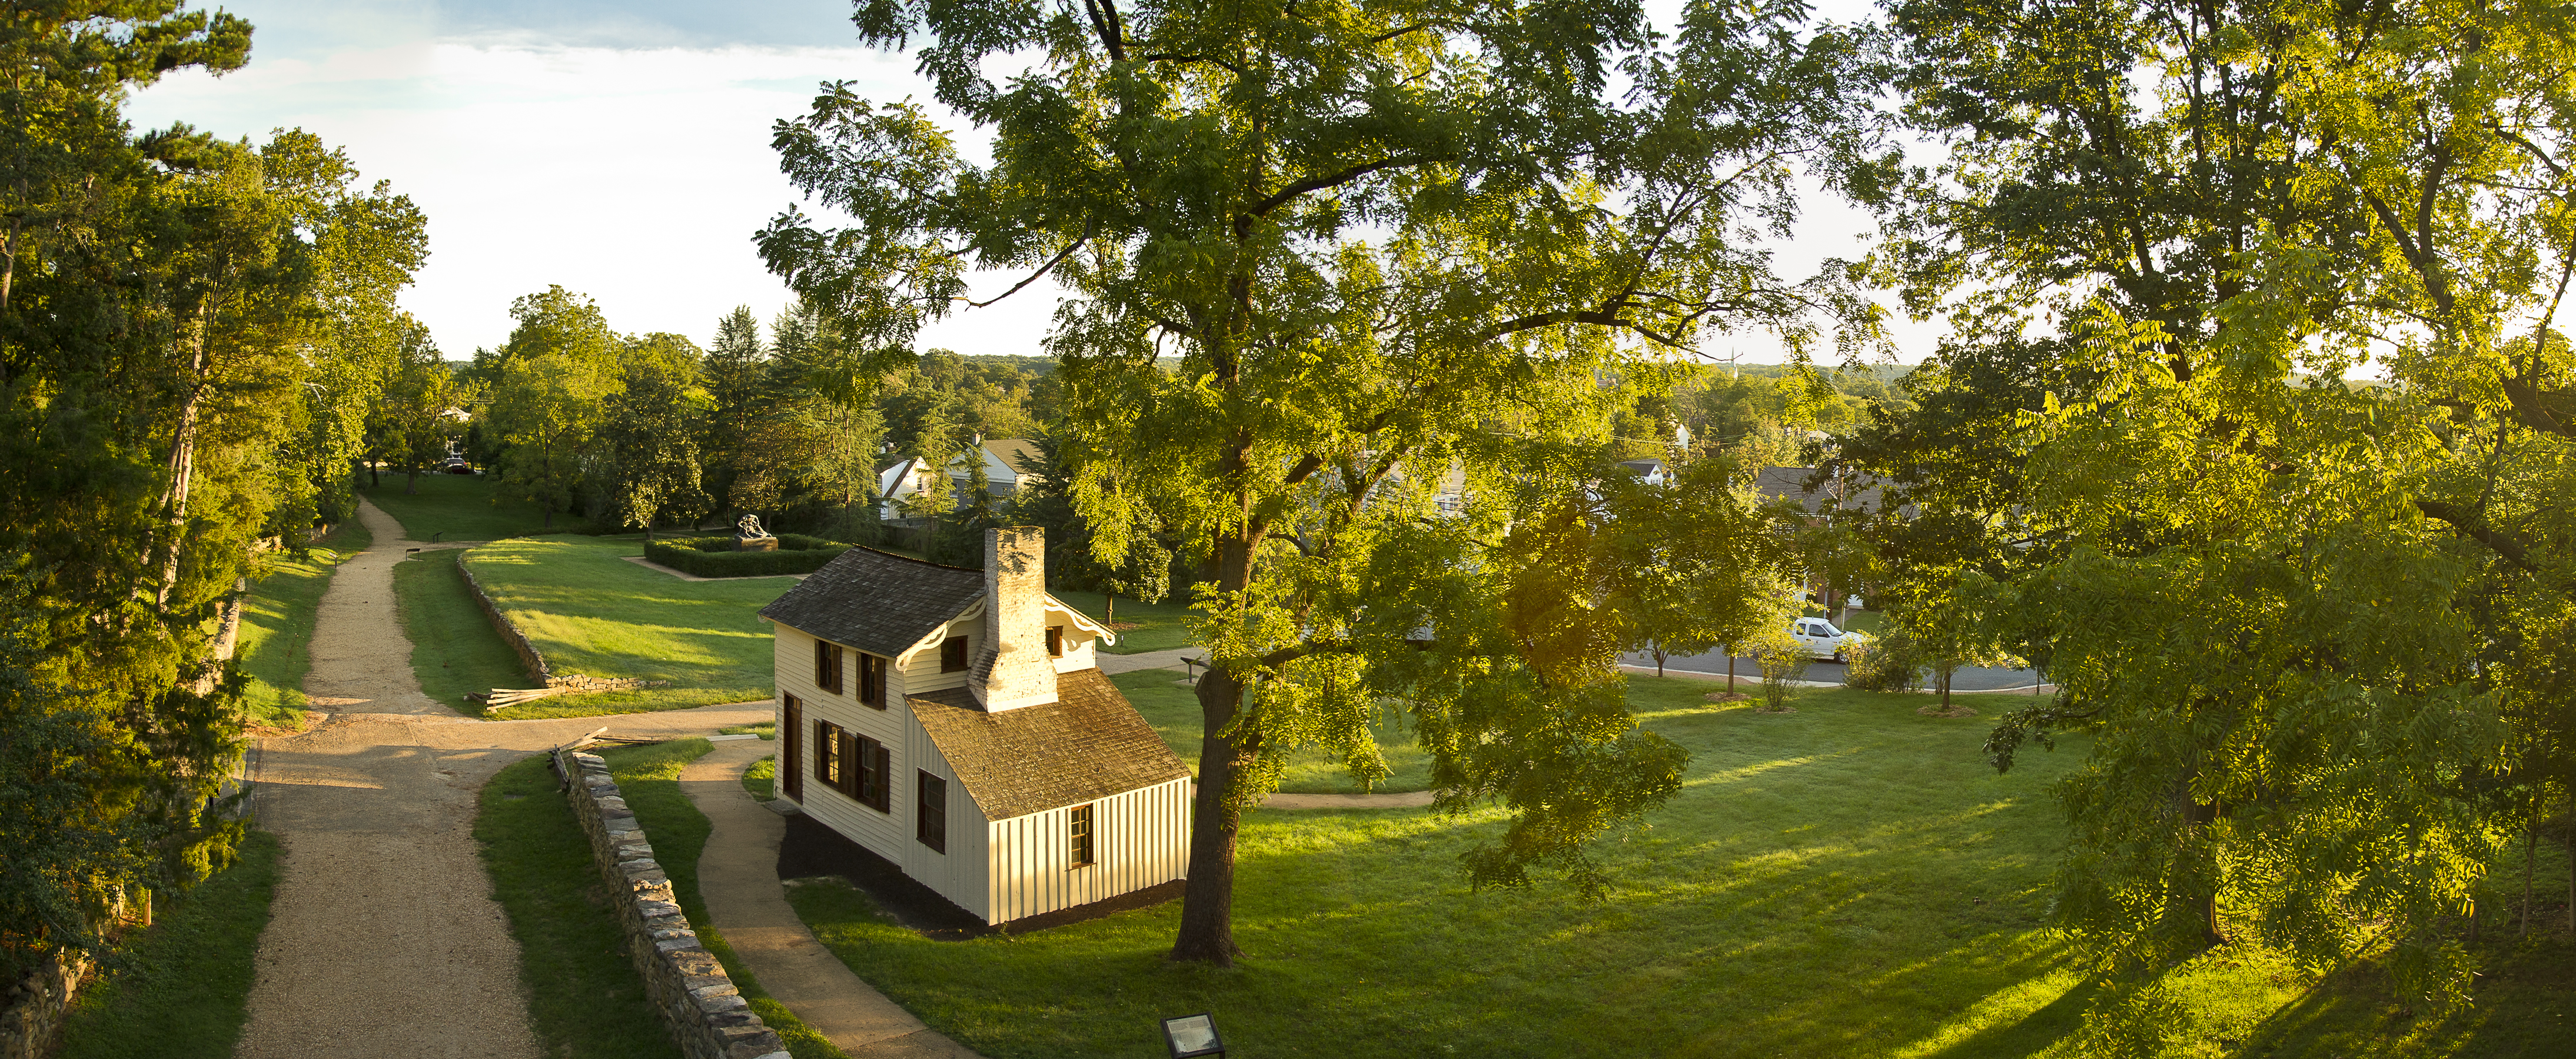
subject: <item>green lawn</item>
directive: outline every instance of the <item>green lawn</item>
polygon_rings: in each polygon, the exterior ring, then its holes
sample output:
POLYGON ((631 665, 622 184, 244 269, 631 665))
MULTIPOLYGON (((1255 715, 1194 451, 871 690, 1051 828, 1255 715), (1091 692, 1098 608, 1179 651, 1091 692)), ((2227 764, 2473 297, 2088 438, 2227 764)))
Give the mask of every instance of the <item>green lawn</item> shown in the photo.
MULTIPOLYGON (((863 896, 829 881, 792 887, 791 899, 824 942, 872 983, 931 1024, 990 1057, 1155 1057, 1157 1018, 1208 1010, 1238 1053, 1271 1057, 1476 1056, 2076 1056, 2087 1051, 2072 1039, 2093 996, 2042 923, 2044 879, 2063 830, 2044 786, 2085 752, 2079 736, 1999 777, 1980 758, 1987 723, 1920 717, 1917 697, 1825 689, 1799 691, 1797 714, 1768 716, 1700 701, 1707 682, 1638 676, 1629 685, 1644 724, 1694 752, 1683 791, 1638 830, 1595 851, 1616 882, 1608 902, 1586 903, 1555 881, 1516 891, 1471 892, 1459 874, 1458 855, 1503 826, 1497 811, 1451 820, 1428 810, 1252 812, 1240 836, 1235 935, 1250 955, 1230 972, 1167 963, 1178 903, 1022 936, 934 942, 878 919, 863 896)), ((2362 982, 2312 988, 2257 959, 2191 969, 2171 980, 2179 1006, 2156 1024, 2180 1041, 2163 1055, 2567 1055, 2570 981, 2565 945, 2496 969, 2526 984, 2518 994, 2491 987, 2484 1027, 2410 1025, 2362 982), (2217 1042, 2264 1041, 2266 1051, 2234 1050, 2217 1042)))
POLYGON ((1099 649, 1107 654, 1130 654, 1181 648, 1190 645, 1185 621, 1192 613, 1186 603, 1172 599, 1148 604, 1124 596, 1115 601, 1114 615, 1105 597, 1099 593, 1073 590, 1051 589, 1050 594, 1096 621, 1137 627, 1116 632, 1118 644, 1099 649))
POLYGON ((637 541, 569 536, 509 539, 472 548, 467 560, 476 577, 549 662, 555 673, 668 680, 671 687, 548 698, 506 710, 506 718, 592 715, 669 709, 766 699, 771 695, 774 659, 772 630, 755 612, 795 583, 782 578, 687 582, 622 559, 642 552, 637 541))
POLYGON ((399 612, 405 633, 412 646, 410 663, 426 695, 468 716, 481 716, 483 707, 462 697, 467 693, 530 686, 532 682, 513 651, 499 636, 473 597, 457 563, 457 551, 422 551, 395 566, 394 576, 399 612))
POLYGON ((338 564, 369 548, 373 540, 364 526, 354 519, 342 524, 310 547, 302 557, 285 552, 269 552, 244 604, 235 657, 249 678, 244 704, 247 717, 256 725, 278 728, 299 728, 306 700, 300 686, 311 665, 310 649, 319 603, 338 564))
POLYGON ((241 845, 236 863, 181 897, 159 900, 154 925, 126 952, 132 963, 80 992, 66 1028, 58 1059, 222 1059, 230 1055, 246 1018, 246 1000, 254 980, 257 940, 267 923, 277 878, 278 841, 266 832, 252 831, 241 845))
POLYGON ((585 520, 558 511, 549 526, 537 505, 523 500, 495 499, 501 493, 488 477, 433 474, 420 475, 417 495, 406 494, 404 476, 387 472, 376 487, 361 485, 357 491, 404 525, 406 538, 418 541, 494 540, 521 535, 576 532, 588 528, 585 520))
MULTIPOLYGON (((1154 669, 1115 675, 1110 678, 1178 756, 1196 772, 1201 749, 1202 712, 1193 690, 1178 683, 1182 675, 1178 670, 1154 669)), ((1383 714, 1376 729, 1379 748, 1392 774, 1372 789, 1382 793, 1428 790, 1430 757, 1420 750, 1401 711, 1390 709, 1383 714)), ((1281 791, 1291 793, 1354 793, 1362 790, 1339 759, 1317 748, 1293 751, 1283 771, 1281 791)))
POLYGON ((740 781, 747 791, 760 801, 770 801, 775 799, 776 760, 773 754, 753 762, 745 771, 740 781))
MULTIPOLYGON (((488 870, 522 952, 523 977, 534 1027, 549 1056, 558 1059, 678 1059, 680 1053, 655 1013, 625 953, 586 839, 541 755, 509 765, 484 787, 475 832, 488 870)), ((812 1034, 741 972, 697 904, 694 867, 709 828, 676 787, 679 767, 710 749, 705 740, 683 740, 665 744, 607 749, 602 754, 655 847, 657 860, 674 881, 686 912, 757 1012, 786 1038, 796 1059, 839 1059, 841 1053, 812 1034)))

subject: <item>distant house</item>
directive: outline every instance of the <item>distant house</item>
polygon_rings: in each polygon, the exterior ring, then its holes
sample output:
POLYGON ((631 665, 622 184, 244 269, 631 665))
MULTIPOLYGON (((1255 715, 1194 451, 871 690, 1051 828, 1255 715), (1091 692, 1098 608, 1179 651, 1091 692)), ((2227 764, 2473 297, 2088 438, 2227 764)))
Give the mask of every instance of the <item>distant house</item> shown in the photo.
POLYGON ((1671 470, 1663 460, 1654 458, 1643 458, 1622 461, 1617 465, 1635 473, 1644 484, 1660 486, 1671 480, 1673 476, 1671 470))
POLYGON ((986 530, 984 571, 937 565, 854 547, 760 611, 775 624, 779 796, 991 925, 1099 901, 1185 877, 1190 822, 1191 774, 1096 665, 1095 644, 1116 642, 1103 626, 1045 593, 1042 531, 1026 527, 986 530))
POLYGON ((971 501, 972 464, 968 461, 981 455, 990 493, 997 499, 1008 502, 1022 486, 1037 483, 1043 477, 1022 467, 1037 465, 1041 454, 1034 443, 1023 439, 979 439, 975 447, 952 458, 944 467, 933 468, 927 460, 906 459, 880 473, 880 518, 889 521, 903 518, 911 500, 927 489, 935 487, 944 476, 950 495, 949 509, 961 508, 971 501))
POLYGON ((1788 500, 1803 508, 1813 520, 1826 521, 1843 514, 1877 513, 1885 503, 1885 486, 1876 478, 1849 471, 1838 471, 1818 481, 1816 468, 1802 467, 1766 466, 1757 474, 1756 491, 1763 501, 1788 500))

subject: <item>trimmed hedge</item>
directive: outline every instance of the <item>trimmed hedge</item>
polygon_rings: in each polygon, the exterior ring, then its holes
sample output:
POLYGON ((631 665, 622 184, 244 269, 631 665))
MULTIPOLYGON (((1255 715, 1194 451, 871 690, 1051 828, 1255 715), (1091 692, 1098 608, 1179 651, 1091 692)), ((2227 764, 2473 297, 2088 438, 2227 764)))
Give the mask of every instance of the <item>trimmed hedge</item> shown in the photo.
POLYGON ((646 557, 656 563, 702 577, 745 577, 813 573, 847 549, 849 545, 798 534, 779 534, 779 550, 766 552, 736 552, 734 536, 660 539, 646 542, 646 557))

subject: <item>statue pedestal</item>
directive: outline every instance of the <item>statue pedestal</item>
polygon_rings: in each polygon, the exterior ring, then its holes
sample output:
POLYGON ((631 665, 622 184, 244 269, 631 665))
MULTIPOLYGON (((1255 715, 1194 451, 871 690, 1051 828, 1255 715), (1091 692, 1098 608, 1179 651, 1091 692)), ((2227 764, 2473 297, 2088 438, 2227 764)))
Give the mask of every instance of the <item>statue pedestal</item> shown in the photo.
POLYGON ((736 538, 736 548, 737 552, 768 552, 777 550, 780 542, 774 537, 761 537, 757 538, 736 538))

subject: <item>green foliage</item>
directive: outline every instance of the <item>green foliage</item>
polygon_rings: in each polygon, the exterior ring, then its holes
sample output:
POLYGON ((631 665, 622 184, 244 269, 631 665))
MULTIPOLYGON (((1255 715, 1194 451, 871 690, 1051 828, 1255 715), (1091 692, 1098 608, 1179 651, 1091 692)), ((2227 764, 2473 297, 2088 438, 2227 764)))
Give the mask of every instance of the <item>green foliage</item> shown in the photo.
POLYGON ((1804 646, 1791 635, 1783 623, 1774 623, 1737 640, 1737 649, 1747 651, 1755 660, 1761 676, 1760 687, 1765 712, 1789 712, 1788 701, 1791 697, 1795 681, 1801 680, 1812 661, 1804 646))
MULTIPOLYGON (((2012 10, 1949 0, 1911 0, 1892 9, 1908 44, 1907 116, 1953 150, 1892 216, 1879 266, 1918 312, 1948 311, 1954 333, 1937 367, 1912 381, 1923 407, 1862 447, 1923 505, 1921 530, 1886 535, 1890 560, 1927 575, 1967 566, 2011 585, 2002 640, 2044 661, 2061 695, 2003 718, 1989 747, 2000 765, 2024 742, 2081 726, 2094 750, 2057 789, 2075 828, 2054 883, 2059 921, 2121 989, 2222 943, 2270 946, 2312 971, 2385 949, 2402 990, 2435 1010, 2463 1001, 2477 960, 2449 932, 2504 839, 2537 825, 2567 788, 2568 699, 2555 693, 2565 647, 2527 638, 2516 617, 2549 615, 2569 593, 2570 358, 2554 320, 2569 263, 2576 102, 2562 83, 2572 44, 2556 7, 2438 3, 2383 9, 2313 2, 2012 10), (2357 385, 2346 374, 2374 361, 2382 378, 2357 385)), ((1934 609, 1946 588, 1919 576, 1934 609)))
POLYGON ((702 488, 699 437, 704 416, 712 409, 712 397, 699 385, 701 353, 686 337, 657 333, 627 342, 621 358, 622 384, 605 402, 598 455, 604 458, 589 473, 604 497, 599 512, 616 525, 645 529, 676 518, 695 524, 714 504, 702 488))
POLYGON ((1919 684, 1925 661, 1909 635, 1902 626, 1891 626, 1882 634, 1864 636, 1845 647, 1847 670, 1845 685, 1855 689, 1880 692, 1908 692, 1919 684))
POLYGON ((425 257, 425 219, 385 184, 363 185, 347 157, 299 130, 278 130, 263 143, 223 141, 183 125, 134 135, 118 112, 125 94, 177 69, 233 70, 247 58, 250 28, 241 18, 145 0, 111 5, 19 5, 0 34, 0 62, 19 73, 0 89, 0 216, 0 492, 10 503, 1 525, 0 780, 0 963, 63 946, 97 946, 92 920, 122 887, 179 893, 225 862, 242 831, 218 793, 241 745, 243 678, 205 663, 220 604, 253 568, 259 541, 298 533, 347 507, 345 468, 361 446, 366 406, 397 349, 395 296, 425 257))
POLYGON ((745 790, 760 801, 769 801, 775 798, 774 788, 776 779, 776 757, 772 755, 760 759, 746 768, 741 778, 741 782, 745 790))
POLYGON ((278 875, 279 842, 267 832, 251 831, 241 841, 235 863, 183 896, 156 901, 153 926, 121 946, 119 967, 82 989, 69 1014, 58 1055, 62 1059, 225 1059, 231 1055, 247 1016, 247 1000, 256 978, 258 941, 269 919, 278 875))
MULTIPOLYGON (((1416 792, 1431 789, 1431 756, 1415 742, 1401 703, 1384 702, 1369 724, 1376 751, 1385 767, 1385 775, 1364 783, 1354 775, 1345 756, 1313 746, 1283 753, 1277 789, 1283 793, 1319 794, 1416 792)), ((1202 715, 1194 693, 1173 669, 1147 669, 1114 675, 1110 678, 1177 756, 1188 762, 1202 742, 1202 715)))
POLYGON ((736 552, 734 536, 647 541, 645 547, 646 557, 660 564, 703 577, 755 577, 816 572, 851 546, 799 535, 779 535, 779 548, 774 551, 736 552))
MULTIPOLYGON (((1457 578, 1510 523, 1545 517, 1557 494, 1516 495, 1514 482, 1580 480, 1603 451, 1614 415, 1635 403, 1602 384, 1657 391, 1679 375, 1663 357, 1726 328, 1774 328, 1803 350, 1832 315, 1850 343, 1868 342, 1876 314, 1837 267, 1804 284, 1779 281, 1750 231, 1788 231, 1799 168, 1870 196, 1885 182, 1858 86, 1870 82, 1868 35, 1803 24, 1803 9, 1691 3, 1666 37, 1633 2, 1563 12, 1509 8, 1430 18, 1411 5, 1363 4, 1321 21, 1296 8, 1196 4, 997 20, 980 8, 882 2, 855 16, 866 40, 918 50, 939 101, 996 136, 989 167, 970 163, 918 103, 878 104, 837 83, 774 138, 790 179, 852 222, 828 231, 790 210, 759 235, 768 264, 856 346, 899 356, 926 322, 961 305, 970 268, 1030 268, 1071 290, 1047 339, 1065 423, 1055 435, 1098 561, 1119 567, 1143 538, 1169 536, 1199 567, 1200 637, 1217 669, 1199 685, 1207 728, 1199 834, 1222 834, 1276 772, 1271 746, 1322 744, 1371 772, 1365 718, 1379 688, 1452 703, 1499 658, 1510 708, 1463 709, 1421 727, 1469 798, 1514 796, 1532 823, 1481 877, 1509 879, 1532 848, 1563 855, 1667 789, 1671 754, 1619 736, 1625 712, 1576 685, 1545 686, 1494 615, 1457 578), (1381 677, 1424 625, 1486 628, 1489 654, 1381 677), (1460 463, 1482 497, 1470 531, 1421 526, 1433 485, 1460 463), (1603 765, 1538 803, 1539 761, 1603 765), (1006 87, 986 80, 982 59, 1008 53, 1043 57, 1006 87)), ((1224 842, 1207 842, 1191 872, 1197 915, 1175 954, 1223 962, 1234 947, 1223 928, 1224 842)))

